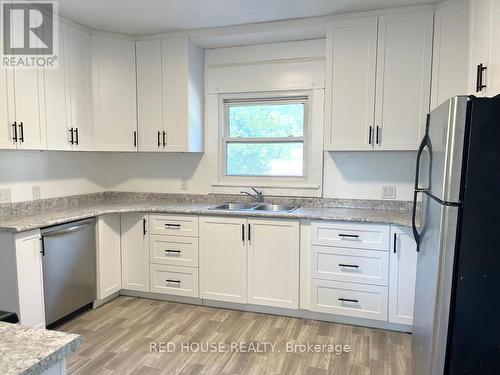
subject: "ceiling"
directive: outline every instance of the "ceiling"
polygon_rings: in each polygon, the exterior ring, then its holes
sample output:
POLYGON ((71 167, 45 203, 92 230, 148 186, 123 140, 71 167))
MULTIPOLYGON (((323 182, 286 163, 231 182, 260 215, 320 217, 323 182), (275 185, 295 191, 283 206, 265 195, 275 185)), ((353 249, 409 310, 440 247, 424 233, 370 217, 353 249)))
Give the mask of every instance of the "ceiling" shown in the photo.
POLYGON ((150 34, 175 31, 254 23, 317 16, 356 11, 371 10, 402 6, 435 3, 441 0, 59 0, 59 13, 65 17, 73 21, 97 30, 137 35, 150 34))

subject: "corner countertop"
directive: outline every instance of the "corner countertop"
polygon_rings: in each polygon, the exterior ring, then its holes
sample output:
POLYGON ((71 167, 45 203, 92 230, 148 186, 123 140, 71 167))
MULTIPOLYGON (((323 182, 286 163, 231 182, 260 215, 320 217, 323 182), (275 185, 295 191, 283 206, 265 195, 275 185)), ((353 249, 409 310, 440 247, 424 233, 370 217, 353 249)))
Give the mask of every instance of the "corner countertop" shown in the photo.
POLYGON ((15 324, 0 322, 0 374, 5 375, 12 375, 16 374, 31 375, 41 374, 41 373, 65 358, 71 353, 77 350, 82 344, 83 340, 82 336, 60 332, 42 329, 29 328, 15 324))
POLYGON ((341 207, 308 206, 306 202, 293 201, 294 204, 306 203, 299 208, 291 212, 234 211, 216 210, 211 209, 225 200, 196 202, 177 201, 173 198, 165 199, 146 197, 142 195, 126 193, 130 195, 119 194, 112 196, 107 195, 96 199, 79 199, 68 204, 67 200, 62 204, 33 204, 29 207, 19 211, 12 210, 9 214, 0 214, 0 231, 20 232, 106 214, 134 212, 223 216, 237 216, 300 219, 344 221, 351 222, 389 224, 403 226, 411 226, 411 210, 389 207, 372 207, 360 208, 358 203, 357 208, 341 207))

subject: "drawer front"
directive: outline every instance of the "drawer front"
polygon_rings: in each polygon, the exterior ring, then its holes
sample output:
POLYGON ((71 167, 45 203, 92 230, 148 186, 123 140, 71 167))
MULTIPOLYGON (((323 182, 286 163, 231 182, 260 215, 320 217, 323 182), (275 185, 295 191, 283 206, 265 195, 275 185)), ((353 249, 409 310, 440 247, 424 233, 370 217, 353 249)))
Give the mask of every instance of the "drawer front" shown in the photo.
POLYGON ((366 224, 349 224, 325 222, 313 222, 311 225, 311 242, 313 245, 332 246, 363 249, 381 250, 388 251, 390 239, 390 228, 388 225, 366 224))
POLYGON ((185 216, 175 215, 150 215, 150 230, 151 234, 178 236, 183 236, 198 237, 198 217, 186 215, 185 216))
POLYGON ((160 235, 150 235, 150 262, 152 263, 178 266, 198 267, 198 239, 191 237, 170 236, 160 235))
POLYGON ((353 317, 387 321, 388 297, 388 288, 379 286, 355 284, 324 280, 311 279, 311 310, 314 311, 353 317))
POLYGON ((336 247, 312 246, 311 253, 311 277, 313 278, 349 282, 386 286, 388 285, 389 261, 389 252, 353 249, 336 247))
POLYGON ((158 293, 191 297, 199 297, 198 286, 198 269, 194 268, 162 265, 156 264, 150 264, 150 291, 158 293))

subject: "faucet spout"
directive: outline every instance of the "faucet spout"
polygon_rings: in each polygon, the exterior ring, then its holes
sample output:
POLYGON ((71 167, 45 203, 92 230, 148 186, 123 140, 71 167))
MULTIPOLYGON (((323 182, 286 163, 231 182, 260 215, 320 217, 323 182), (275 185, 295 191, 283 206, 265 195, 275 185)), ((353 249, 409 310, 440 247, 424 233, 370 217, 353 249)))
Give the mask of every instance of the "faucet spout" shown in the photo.
POLYGON ((254 194, 250 193, 246 191, 240 191, 240 193, 251 197, 252 198, 256 201, 259 202, 263 202, 264 200, 264 196, 262 192, 252 187, 251 190, 252 190, 256 193, 254 194))

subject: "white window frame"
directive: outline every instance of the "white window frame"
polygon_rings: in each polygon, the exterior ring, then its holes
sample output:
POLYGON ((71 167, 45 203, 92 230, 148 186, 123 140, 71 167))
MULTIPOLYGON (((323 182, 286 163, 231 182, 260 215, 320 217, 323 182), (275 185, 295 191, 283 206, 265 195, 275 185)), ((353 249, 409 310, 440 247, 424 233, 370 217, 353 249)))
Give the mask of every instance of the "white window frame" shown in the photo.
POLYGON ((222 105, 223 115, 222 150, 222 170, 224 178, 231 178, 274 179, 281 179, 299 181, 303 181, 307 179, 308 131, 308 102, 309 98, 306 96, 288 96, 284 97, 260 97, 255 99, 249 98, 245 98, 231 99, 225 98, 222 105), (303 147, 303 153, 302 160, 303 162, 301 175, 290 176, 284 175, 229 175, 227 172, 227 148, 230 143, 252 144, 279 143, 302 143, 303 147), (304 115, 303 122, 303 129, 302 136, 298 137, 291 136, 287 137, 230 137, 229 108, 235 105, 241 106, 246 105, 251 106, 273 104, 279 105, 290 104, 303 104, 304 115))

